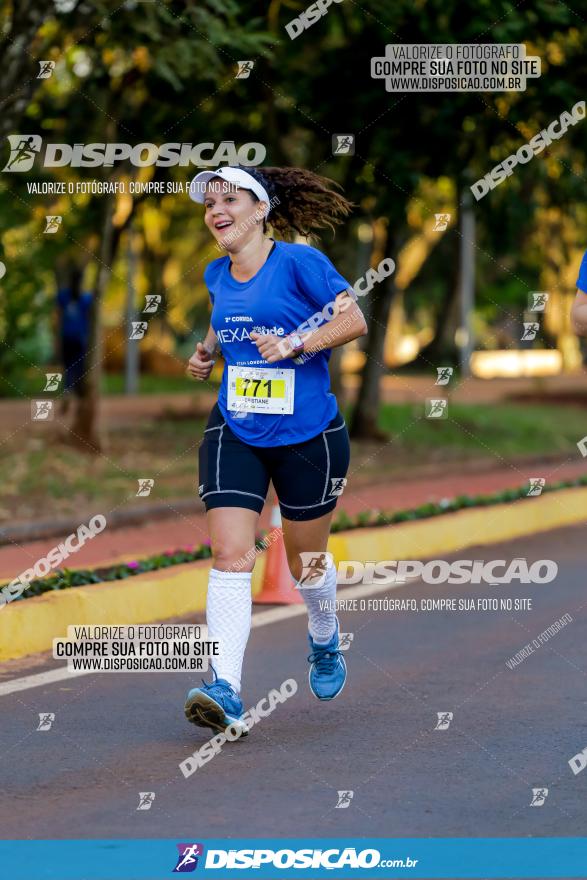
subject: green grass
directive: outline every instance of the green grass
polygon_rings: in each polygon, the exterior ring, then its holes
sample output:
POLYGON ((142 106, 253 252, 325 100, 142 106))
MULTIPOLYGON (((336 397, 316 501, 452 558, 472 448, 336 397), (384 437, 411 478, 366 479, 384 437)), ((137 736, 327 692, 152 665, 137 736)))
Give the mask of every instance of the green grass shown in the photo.
POLYGON ((91 457, 70 447, 51 443, 41 437, 16 438, 5 441, 0 462, 0 522, 21 521, 71 515, 80 516, 80 522, 87 511, 95 512, 97 507, 109 510, 119 505, 140 504, 142 499, 136 497, 139 478, 151 478, 156 481, 149 502, 197 496, 197 450, 205 427, 203 419, 175 420, 159 419, 134 425, 132 431, 125 429, 109 432, 103 455, 91 457))
POLYGON ((577 452, 576 444, 587 432, 585 414, 580 407, 554 407, 545 405, 495 404, 464 405, 448 403, 448 419, 432 419, 424 417, 424 404, 383 405, 380 412, 379 426, 394 436, 394 445, 405 450, 423 451, 449 448, 467 453, 476 452, 481 456, 498 453, 507 456, 577 452))

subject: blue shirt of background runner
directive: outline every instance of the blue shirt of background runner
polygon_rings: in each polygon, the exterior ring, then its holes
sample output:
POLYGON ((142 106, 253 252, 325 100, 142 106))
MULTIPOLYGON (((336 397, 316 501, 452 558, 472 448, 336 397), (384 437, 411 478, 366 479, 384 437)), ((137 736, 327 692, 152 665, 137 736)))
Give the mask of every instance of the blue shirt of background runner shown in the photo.
POLYGON ((579 272, 579 276, 577 280, 576 285, 582 292, 587 293, 587 251, 583 256, 579 272))
POLYGON ((84 346, 88 345, 90 325, 90 311, 92 303, 92 294, 88 292, 82 292, 77 300, 68 288, 63 288, 58 290, 57 303, 61 310, 61 323, 60 327, 62 336, 67 339, 72 339, 84 346))
POLYGON ((270 447, 303 442, 316 436, 327 427, 338 411, 336 397, 331 393, 328 366, 331 350, 323 349, 297 365, 292 357, 269 364, 262 358, 249 334, 253 331, 285 337, 329 303, 333 302, 337 294, 352 286, 340 275, 326 256, 311 246, 277 241, 267 260, 253 278, 245 282, 236 281, 230 272, 230 257, 225 256, 215 260, 205 269, 204 277, 212 303, 211 325, 216 333, 225 364, 218 400, 218 404, 228 426, 240 439, 253 446, 270 447), (227 379, 229 365, 295 370, 294 409, 293 414, 236 413, 227 409, 227 379))

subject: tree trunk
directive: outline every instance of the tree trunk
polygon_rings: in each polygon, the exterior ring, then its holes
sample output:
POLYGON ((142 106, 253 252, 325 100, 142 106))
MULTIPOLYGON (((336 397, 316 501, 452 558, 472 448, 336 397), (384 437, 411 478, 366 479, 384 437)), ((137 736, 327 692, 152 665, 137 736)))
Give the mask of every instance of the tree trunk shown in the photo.
POLYGON ((345 405, 345 394, 342 379, 341 363, 343 354, 344 346, 339 346, 332 350, 329 362, 330 386, 332 392, 337 399, 340 409, 345 405))
MULTIPOLYGON (((395 272, 379 284, 376 284, 368 295, 370 301, 369 330, 365 352, 366 360, 361 377, 361 383, 351 422, 350 434, 353 439, 368 439, 383 440, 388 436, 377 427, 377 423, 380 401, 380 389, 381 379, 385 370, 384 357, 384 346, 391 304, 396 293, 395 272)), ((390 236, 388 231, 386 238, 385 253, 391 257, 397 257, 399 242, 397 234, 390 236)))
POLYGON ((100 256, 100 265, 93 293, 88 350, 86 354, 84 391, 81 397, 77 398, 77 404, 73 424, 71 428, 72 442, 91 453, 98 453, 102 450, 98 421, 98 407, 100 395, 102 358, 101 318, 101 304, 111 273, 111 265, 119 238, 113 234, 113 212, 114 204, 112 196, 106 199, 100 256))
MULTIPOLYGON (((114 227, 113 218, 116 206, 116 197, 112 195, 108 196, 105 202, 103 226, 99 259, 100 265, 93 293, 90 326, 90 335, 85 367, 85 380, 82 395, 78 400, 71 430, 70 442, 87 451, 95 453, 101 450, 101 443, 98 424, 98 407, 100 396, 102 365, 101 305, 112 271, 112 267, 122 235, 132 222, 138 206, 146 199, 147 193, 143 192, 134 199, 130 210, 124 221, 114 227)), ((161 168, 157 167, 152 178, 153 181, 160 179, 161 168)), ((109 137, 113 141, 116 137, 111 130, 109 137)))
POLYGON ((446 275, 446 282, 437 316, 433 338, 422 348, 414 360, 405 365, 411 368, 415 366, 429 368, 433 365, 457 365, 457 356, 455 344, 455 334, 459 324, 459 253, 459 237, 452 234, 450 242, 451 247, 450 251, 449 268, 446 275))
POLYGON ((139 319, 136 301, 136 288, 137 260, 136 244, 132 224, 128 227, 127 238, 127 276, 126 305, 125 323, 126 335, 125 358, 125 381, 124 390, 127 395, 137 394, 139 387, 139 366, 140 358, 139 341, 131 338, 132 322, 139 319))

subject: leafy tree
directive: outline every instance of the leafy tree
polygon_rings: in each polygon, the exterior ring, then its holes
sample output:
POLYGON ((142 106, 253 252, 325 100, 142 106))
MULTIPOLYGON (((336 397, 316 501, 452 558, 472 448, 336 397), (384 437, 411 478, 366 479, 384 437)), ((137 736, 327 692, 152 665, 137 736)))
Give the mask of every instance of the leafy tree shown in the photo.
MULTIPOLYGON (((258 18, 236 23, 239 5, 233 0, 209 0, 203 3, 140 4, 125 3, 116 16, 103 6, 95 7, 92 17, 81 16, 80 10, 88 8, 81 4, 67 21, 45 13, 34 39, 43 35, 44 57, 59 57, 53 76, 41 83, 20 124, 35 125, 37 132, 68 144, 100 142, 159 143, 163 141, 194 142, 228 140, 225 119, 210 125, 210 95, 232 89, 238 60, 243 56, 268 53, 269 38, 261 31, 258 18)), ((83 263, 90 257, 93 273, 94 304, 85 393, 80 402, 71 433, 86 448, 100 449, 97 419, 101 356, 100 321, 101 307, 122 234, 132 220, 138 204, 145 200, 140 197, 122 200, 114 197, 72 198, 64 208, 64 225, 76 232, 64 235, 63 250, 69 250, 73 241, 77 243, 83 263)), ((61 172, 66 180, 88 177, 114 181, 130 175, 132 168, 121 163, 117 168, 70 169, 61 172)), ((10 198, 25 191, 26 181, 11 181, 10 198)), ((185 181, 192 168, 175 168, 173 174, 185 181)), ((246 131, 247 123, 244 119, 239 126, 239 134, 246 131)), ((163 170, 157 167, 153 176, 164 177, 163 170)), ((48 180, 60 175, 46 174, 48 180)))
MULTIPOLYGON (((57 60, 54 77, 27 84, 27 104, 10 104, 10 130, 37 130, 48 139, 74 143, 121 141, 130 143, 260 141, 267 146, 267 164, 303 165, 335 179, 357 207, 353 221, 338 229, 335 240, 325 234, 321 244, 354 280, 361 257, 355 230, 362 221, 375 229, 372 264, 387 256, 398 262, 403 246, 414 235, 413 214, 418 213, 420 225, 434 213, 436 182, 448 179, 457 197, 469 185, 581 98, 586 65, 578 19, 567 6, 539 0, 531 10, 504 0, 460 4, 453 0, 428 0, 427 4, 366 2, 331 5, 326 15, 292 41, 284 25, 306 8, 305 0, 271 0, 262 14, 254 0, 136 3, 129 0, 114 13, 101 4, 76 3, 68 13, 50 12, 48 3, 21 4, 28 14, 13 15, 11 36, 21 35, 31 45, 30 77, 40 57, 57 60), (520 93, 387 93, 383 82, 370 78, 371 57, 384 55, 386 43, 432 43, 526 42, 529 53, 542 57, 542 76, 520 93), (354 156, 333 156, 330 138, 336 133, 354 133, 357 145, 354 156), (256 62, 249 79, 235 79, 236 61, 247 59, 256 62)), ((540 264, 537 206, 580 217, 586 127, 581 124, 476 204, 479 265, 484 283, 478 302, 488 317, 498 309, 492 289, 503 291, 505 308, 516 306, 512 274, 529 279, 540 264)), ((88 397, 73 429, 85 443, 100 444, 95 417, 98 388, 100 308, 122 237, 133 221, 146 231, 144 209, 152 205, 169 219, 169 233, 158 258, 176 260, 190 223, 185 200, 168 208, 158 199, 70 198, 62 205, 68 238, 50 244, 53 258, 75 246, 89 263, 97 307, 88 397)), ((450 314, 454 314, 459 231, 457 222, 430 256, 407 293, 407 309, 426 292, 436 338, 421 354, 420 363, 432 362, 451 340, 450 314), (427 273, 436 265, 434 284, 426 285, 427 273)), ((367 310, 371 327, 365 350, 367 357, 352 426, 356 437, 377 436, 380 378, 385 370, 383 346, 398 273, 372 291, 367 310)), ((3 181, 0 205, 9 209, 11 234, 31 223, 35 210, 21 180, 3 181)), ((57 173, 66 179, 135 173, 121 164, 115 169, 63 169, 57 173)), ((139 172, 179 180, 190 179, 191 167, 139 172)), ((47 286, 45 257, 31 267, 37 287, 47 286)), ((198 266, 207 253, 193 221, 198 266)), ((47 253, 48 243, 36 242, 32 250, 47 253)), ((201 279, 199 267, 188 278, 201 279)), ((12 265, 12 285, 19 275, 12 265)))

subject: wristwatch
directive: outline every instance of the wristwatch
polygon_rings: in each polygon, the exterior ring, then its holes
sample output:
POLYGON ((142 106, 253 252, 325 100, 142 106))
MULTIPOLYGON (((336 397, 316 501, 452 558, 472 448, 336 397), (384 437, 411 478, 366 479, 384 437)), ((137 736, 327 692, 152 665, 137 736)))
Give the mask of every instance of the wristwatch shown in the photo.
POLYGON ((292 353, 296 356, 304 352, 304 343, 301 337, 298 333, 292 333, 287 336, 292 347, 292 353))

